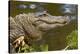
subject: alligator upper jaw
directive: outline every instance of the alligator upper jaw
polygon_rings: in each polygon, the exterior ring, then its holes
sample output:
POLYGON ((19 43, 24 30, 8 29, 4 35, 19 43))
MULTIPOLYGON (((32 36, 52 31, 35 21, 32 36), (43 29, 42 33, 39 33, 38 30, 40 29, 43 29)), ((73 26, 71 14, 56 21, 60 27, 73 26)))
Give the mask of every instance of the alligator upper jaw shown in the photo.
POLYGON ((38 28, 42 31, 45 31, 53 29, 57 27, 61 27, 69 23, 66 21, 59 21, 51 22, 43 20, 38 20, 40 21, 36 21, 35 23, 37 27, 38 28))
POLYGON ((68 24, 68 22, 66 21, 56 21, 52 22, 43 20, 37 20, 39 21, 35 21, 35 25, 37 25, 44 24, 44 23, 48 25, 59 25, 57 24, 61 25, 59 24, 64 25, 68 24))
POLYGON ((56 16, 52 18, 47 17, 45 18, 41 18, 37 20, 34 21, 34 23, 40 24, 44 23, 49 24, 66 24, 70 22, 70 21, 69 17, 61 16, 56 16))

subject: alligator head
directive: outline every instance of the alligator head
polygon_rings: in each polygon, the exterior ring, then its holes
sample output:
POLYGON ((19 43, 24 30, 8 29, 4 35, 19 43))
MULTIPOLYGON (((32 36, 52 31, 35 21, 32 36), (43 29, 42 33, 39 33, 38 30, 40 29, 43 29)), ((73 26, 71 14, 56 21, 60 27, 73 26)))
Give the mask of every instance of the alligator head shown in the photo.
POLYGON ((70 20, 68 16, 53 16, 47 13, 42 13, 44 14, 36 13, 39 14, 36 18, 36 15, 35 18, 32 19, 33 25, 34 25, 39 29, 42 31, 46 31, 52 29, 53 29, 60 26, 60 27, 65 25, 69 23, 70 21, 70 20))

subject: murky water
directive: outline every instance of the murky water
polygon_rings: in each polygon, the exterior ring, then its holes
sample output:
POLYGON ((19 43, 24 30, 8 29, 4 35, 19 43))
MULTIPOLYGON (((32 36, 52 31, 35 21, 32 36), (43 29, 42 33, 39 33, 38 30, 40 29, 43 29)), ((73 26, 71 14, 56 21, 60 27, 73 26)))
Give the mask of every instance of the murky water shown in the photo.
MULTIPOLYGON (((53 30, 48 31, 43 35, 43 39, 45 39, 47 44, 48 44, 49 50, 59 50, 63 49, 67 46, 66 43, 66 36, 70 34, 73 30, 77 30, 78 28, 77 29, 78 24, 77 26, 77 20, 75 20, 71 21, 68 25, 61 27, 56 28, 53 30)), ((36 12, 37 10, 37 8, 33 9, 27 8, 29 7, 23 8, 19 8, 20 3, 21 4, 25 4, 24 5, 29 6, 29 4, 34 4, 37 2, 10 2, 10 10, 9 8, 10 12, 10 15, 8 16, 13 16, 13 17, 17 15, 18 14, 23 13, 36 12)), ((47 4, 43 4, 42 7, 44 7, 47 11, 48 9, 48 12, 52 15, 58 15, 56 16, 60 15, 64 15, 60 12, 60 9, 58 8, 62 7, 60 6, 64 4, 55 4, 57 3, 54 4, 50 3, 52 4, 48 3, 45 3, 47 4)), ((25 7, 26 6, 24 6, 24 7, 25 7)))
POLYGON ((75 29, 77 29, 77 25, 75 21, 72 22, 69 24, 63 27, 59 27, 51 31, 51 30, 47 32, 47 34, 44 35, 46 40, 47 39, 47 42, 49 44, 49 50, 60 50, 60 49, 64 49, 68 45, 66 44, 66 38, 71 32, 74 31, 75 29), (75 23, 74 23, 75 22, 75 23), (49 34, 48 34, 49 33, 49 34))

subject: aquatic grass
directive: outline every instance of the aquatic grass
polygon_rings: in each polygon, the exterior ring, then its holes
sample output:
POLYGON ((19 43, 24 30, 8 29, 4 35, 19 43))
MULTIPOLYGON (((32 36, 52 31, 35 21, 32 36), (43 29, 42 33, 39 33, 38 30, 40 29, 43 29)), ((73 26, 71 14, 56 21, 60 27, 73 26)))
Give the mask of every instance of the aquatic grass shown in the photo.
POLYGON ((71 32, 70 35, 67 36, 66 39, 67 46, 66 46, 65 50, 70 49, 77 49, 78 47, 78 32, 79 31, 75 30, 71 32))
POLYGON ((48 51, 48 45, 47 44, 43 44, 39 45, 33 44, 30 46, 26 44, 23 46, 19 46, 19 48, 17 48, 17 52, 19 53, 23 53, 34 52, 39 52, 44 51, 48 51))

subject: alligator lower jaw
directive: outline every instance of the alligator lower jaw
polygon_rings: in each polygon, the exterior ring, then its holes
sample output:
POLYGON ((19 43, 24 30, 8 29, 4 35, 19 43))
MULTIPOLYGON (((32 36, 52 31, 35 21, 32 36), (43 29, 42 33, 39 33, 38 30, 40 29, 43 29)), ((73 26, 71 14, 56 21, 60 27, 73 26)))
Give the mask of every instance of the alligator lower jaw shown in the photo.
POLYGON ((57 27, 61 27, 67 24, 56 23, 54 24, 48 24, 44 23, 42 24, 37 25, 37 28, 41 30, 41 31, 45 31, 49 30, 54 29, 57 27))

